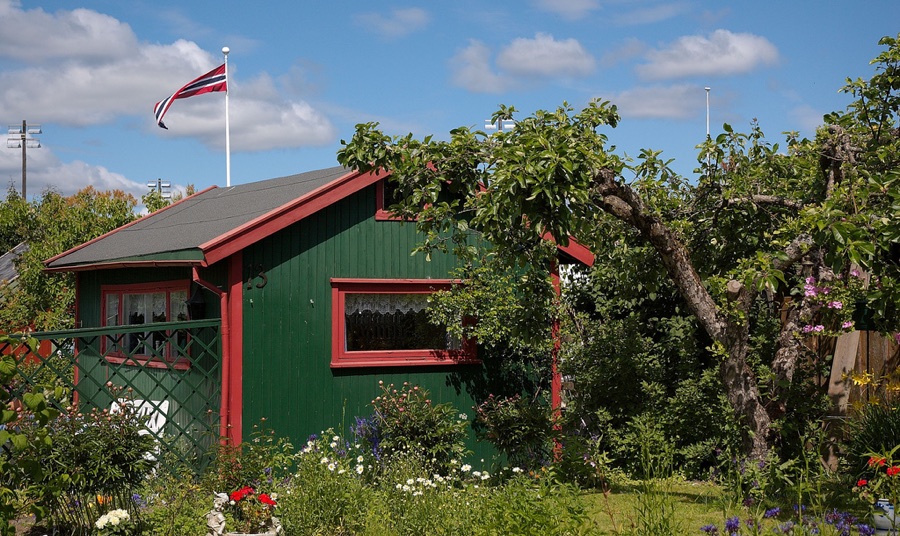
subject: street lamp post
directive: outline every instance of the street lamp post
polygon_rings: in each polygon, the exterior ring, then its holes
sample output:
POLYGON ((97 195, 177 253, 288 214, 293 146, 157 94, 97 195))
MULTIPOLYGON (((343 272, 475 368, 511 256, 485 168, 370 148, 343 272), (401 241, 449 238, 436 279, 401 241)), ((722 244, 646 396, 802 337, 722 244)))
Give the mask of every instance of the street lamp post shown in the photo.
POLYGON ((30 148, 32 149, 41 147, 40 141, 33 135, 42 134, 41 125, 28 125, 24 119, 21 126, 15 125, 9 126, 7 134, 17 136, 7 138, 7 148, 22 148, 22 198, 26 200, 26 171, 27 167, 26 160, 26 149, 30 148))

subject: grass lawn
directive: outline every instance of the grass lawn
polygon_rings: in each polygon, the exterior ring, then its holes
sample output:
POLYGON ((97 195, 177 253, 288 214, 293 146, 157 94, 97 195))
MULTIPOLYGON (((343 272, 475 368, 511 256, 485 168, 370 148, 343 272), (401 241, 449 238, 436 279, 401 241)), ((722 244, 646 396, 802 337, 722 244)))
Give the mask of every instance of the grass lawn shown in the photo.
MULTIPOLYGON (((699 534, 701 526, 712 523, 722 525, 725 515, 722 510, 721 489, 713 484, 702 482, 677 482, 672 485, 670 492, 676 511, 675 518, 681 534, 699 534)), ((638 517, 639 495, 636 486, 613 489, 609 494, 597 493, 589 493, 585 497, 590 504, 590 515, 598 531, 597 534, 612 535, 635 526, 638 517)))

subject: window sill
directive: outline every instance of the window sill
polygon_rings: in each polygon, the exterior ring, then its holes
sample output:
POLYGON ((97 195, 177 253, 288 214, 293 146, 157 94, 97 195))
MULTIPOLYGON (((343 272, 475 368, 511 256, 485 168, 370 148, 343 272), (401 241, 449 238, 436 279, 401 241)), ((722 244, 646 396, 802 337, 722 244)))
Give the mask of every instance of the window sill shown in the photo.
POLYGON ((129 366, 139 366, 144 368, 159 369, 167 369, 171 368, 182 371, 188 370, 192 367, 189 359, 179 359, 172 361, 164 361, 157 358, 142 356, 138 356, 130 357, 122 355, 108 355, 104 358, 110 363, 115 364, 123 364, 129 366))
POLYGON ((419 355, 397 355, 401 352, 346 352, 332 359, 331 368, 395 367, 475 365, 481 364, 481 360, 465 352, 435 352, 431 355, 424 355, 420 352, 413 352, 419 355))

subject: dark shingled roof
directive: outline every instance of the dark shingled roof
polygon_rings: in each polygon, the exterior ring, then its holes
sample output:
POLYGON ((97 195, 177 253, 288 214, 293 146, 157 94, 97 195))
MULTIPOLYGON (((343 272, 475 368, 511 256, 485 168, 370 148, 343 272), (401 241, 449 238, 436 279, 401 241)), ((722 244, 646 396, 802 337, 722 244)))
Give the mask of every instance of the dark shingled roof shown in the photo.
POLYGON ((15 262, 24 252, 28 250, 28 245, 24 242, 22 242, 9 251, 0 256, 0 284, 7 284, 16 280, 19 275, 15 266, 15 262))
POLYGON ((135 262, 159 260, 202 261, 203 255, 200 246, 338 179, 352 170, 338 166, 325 169, 257 182, 222 188, 212 188, 140 219, 97 240, 50 260, 46 266, 50 269, 119 262, 135 262))

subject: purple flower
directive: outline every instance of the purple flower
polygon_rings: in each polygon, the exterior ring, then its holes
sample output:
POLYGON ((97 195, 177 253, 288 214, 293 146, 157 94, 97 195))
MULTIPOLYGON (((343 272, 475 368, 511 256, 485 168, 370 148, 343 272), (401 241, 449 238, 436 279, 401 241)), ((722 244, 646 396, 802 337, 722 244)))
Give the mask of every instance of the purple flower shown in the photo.
POLYGON ((774 507, 765 511, 764 516, 764 518, 770 518, 778 516, 780 513, 780 508, 778 507, 774 507))
POLYGON ((730 533, 735 532, 740 528, 740 520, 738 516, 733 516, 735 517, 728 518, 725 523, 725 527, 726 531, 730 533))
POLYGON ((717 526, 712 524, 708 524, 701 527, 700 530, 708 534, 714 535, 718 535, 718 530, 717 526))
POLYGON ((850 275, 856 277, 860 277, 860 273, 859 270, 855 269, 853 269, 850 271, 850 275))
POLYGON ((860 536, 875 536, 875 528, 864 524, 859 524, 857 527, 860 536))

